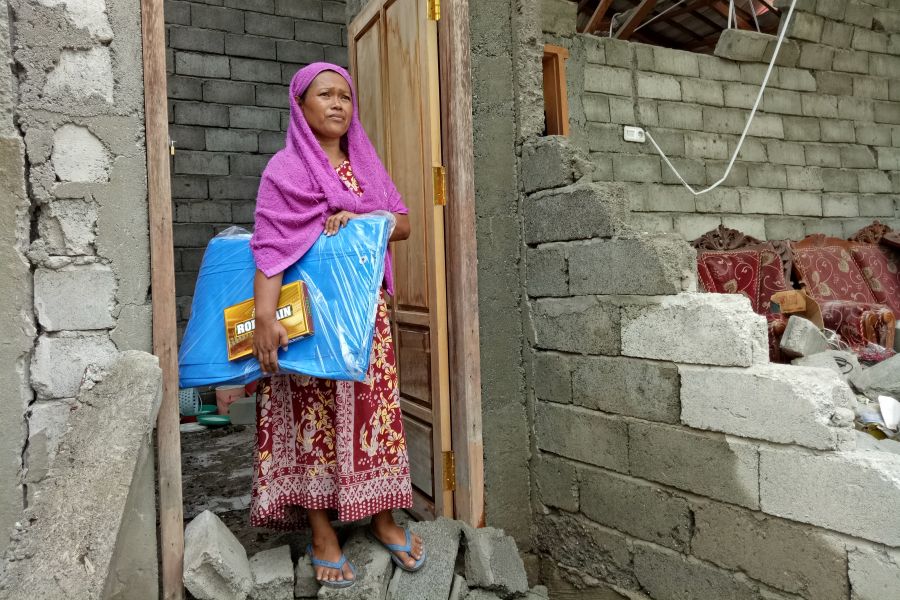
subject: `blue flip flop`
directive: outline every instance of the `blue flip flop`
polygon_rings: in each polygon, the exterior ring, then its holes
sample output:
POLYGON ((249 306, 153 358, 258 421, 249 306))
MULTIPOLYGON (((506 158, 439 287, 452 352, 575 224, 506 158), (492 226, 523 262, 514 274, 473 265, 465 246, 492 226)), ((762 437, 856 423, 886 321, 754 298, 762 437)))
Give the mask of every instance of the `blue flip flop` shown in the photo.
POLYGON ((307 552, 313 566, 325 567, 341 571, 345 563, 349 566, 354 577, 352 580, 334 581, 316 580, 319 584, 325 587, 340 589, 348 588, 355 584, 357 575, 355 568, 348 560, 346 556, 342 554, 341 559, 337 562, 332 562, 315 558, 311 543, 307 548, 307 552))
POLYGON ((424 548, 422 555, 413 567, 409 567, 394 553, 399 552, 404 552, 411 555, 412 545, 412 537, 408 527, 405 531, 405 545, 395 544, 389 544, 382 541, 369 529, 369 535, 376 541, 391 552, 391 559, 398 568, 411 573, 419 571, 424 565, 427 557, 424 548))

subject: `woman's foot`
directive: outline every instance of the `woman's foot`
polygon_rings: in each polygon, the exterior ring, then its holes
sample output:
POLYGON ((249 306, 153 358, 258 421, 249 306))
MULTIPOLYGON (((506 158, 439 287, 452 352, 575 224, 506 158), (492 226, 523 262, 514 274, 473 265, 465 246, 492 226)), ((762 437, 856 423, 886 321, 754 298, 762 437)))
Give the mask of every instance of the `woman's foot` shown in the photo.
MULTIPOLYGON (((308 513, 313 535, 312 543, 313 555, 316 559, 336 563, 340 561, 343 554, 336 534, 328 518, 327 511, 321 510, 309 510, 308 513)), ((349 562, 345 562, 342 569, 337 569, 320 566, 314 566, 316 580, 334 582, 349 581, 354 579, 354 574, 350 566, 349 562)))
MULTIPOLYGON (((402 546, 406 544, 406 530, 396 524, 391 511, 384 511, 372 517, 371 529, 376 538, 383 543, 402 546)), ((423 544, 420 537, 412 532, 411 537, 412 548, 410 552, 393 552, 408 568, 414 568, 423 555, 423 544)))

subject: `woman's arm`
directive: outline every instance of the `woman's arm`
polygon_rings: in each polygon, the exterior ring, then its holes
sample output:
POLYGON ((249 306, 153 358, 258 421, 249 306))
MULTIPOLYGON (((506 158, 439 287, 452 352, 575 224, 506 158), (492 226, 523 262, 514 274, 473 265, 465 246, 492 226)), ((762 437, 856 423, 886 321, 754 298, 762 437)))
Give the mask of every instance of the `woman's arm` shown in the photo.
POLYGON ((283 273, 279 273, 267 278, 261 271, 257 269, 254 281, 255 325, 253 344, 253 354, 258 360, 264 374, 275 374, 278 370, 278 347, 288 348, 288 336, 284 327, 276 320, 275 315, 282 285, 283 273))
POLYGON ((396 220, 395 226, 391 235, 390 241, 401 241, 409 238, 411 230, 409 218, 407 214, 393 213, 396 220))

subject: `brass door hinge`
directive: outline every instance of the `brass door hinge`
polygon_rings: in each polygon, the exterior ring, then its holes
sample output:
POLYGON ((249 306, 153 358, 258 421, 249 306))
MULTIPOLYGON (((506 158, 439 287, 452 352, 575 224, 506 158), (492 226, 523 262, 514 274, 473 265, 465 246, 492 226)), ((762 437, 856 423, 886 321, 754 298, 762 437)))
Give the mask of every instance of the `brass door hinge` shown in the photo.
POLYGON ((435 166, 433 169, 434 197, 434 204, 437 206, 446 206, 446 195, 445 168, 442 166, 435 166))
POLYGON ((456 476, 455 455, 453 451, 445 451, 443 454, 443 467, 444 491, 456 491, 456 476))
POLYGON ((427 16, 428 20, 436 21, 440 20, 441 12, 440 0, 427 0, 427 16))

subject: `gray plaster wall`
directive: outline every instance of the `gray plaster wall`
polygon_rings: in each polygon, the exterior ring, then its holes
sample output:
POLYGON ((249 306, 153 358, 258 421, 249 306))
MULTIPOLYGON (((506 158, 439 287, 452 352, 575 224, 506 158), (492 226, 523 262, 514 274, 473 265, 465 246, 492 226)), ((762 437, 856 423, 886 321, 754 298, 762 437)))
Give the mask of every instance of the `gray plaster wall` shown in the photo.
POLYGON ((35 334, 33 319, 32 278, 30 266, 26 256, 30 223, 30 205, 25 186, 24 143, 14 119, 16 84, 13 69, 9 21, 10 12, 6 0, 0 2, 0 281, 8 282, 0 288, 0 323, 4 324, 6 333, 0 340, 0 389, 6 391, 0 403, 0 481, 4 482, 0 490, 0 553, 6 546, 6 535, 19 517, 23 508, 23 491, 19 482, 26 436, 25 411, 33 396, 29 383, 28 367, 35 334))
POLYGON ((347 66, 344 0, 258 0, 254 2, 167 0, 166 7, 170 135, 177 146, 173 166, 174 231, 176 287, 179 309, 179 332, 186 326, 196 279, 206 244, 216 233, 234 224, 252 230, 257 189, 263 169, 273 154, 283 146, 289 111, 288 85, 296 70, 309 63, 323 60, 347 66))
POLYGON ((900 9, 895 2, 799 2, 786 41, 750 133, 728 180, 715 191, 695 197, 683 188, 650 144, 625 143, 622 138, 624 124, 646 127, 690 185, 700 188, 716 182, 724 173, 761 84, 775 38, 746 31, 727 31, 713 56, 589 36, 570 36, 572 53, 569 74, 573 135, 595 166, 594 180, 628 182, 635 225, 647 232, 678 232, 690 240, 722 223, 762 239, 799 239, 812 232, 845 237, 876 219, 897 228, 900 224, 896 195, 900 192, 900 44, 900 9))
POLYGON ((10 39, 0 49, 12 48, 13 78, 1 77, 4 89, 10 81, 16 93, 0 103, 4 136, 13 131, 2 161, 4 185, 15 193, 3 195, 4 227, 16 223, 14 233, 4 229, 2 275, 13 284, 3 287, 3 310, 16 310, 5 323, 18 321, 14 344, 3 344, 2 369, 12 369, 3 409, 10 413, 2 418, 3 444, 18 445, 22 468, 2 479, 4 499, 15 487, 20 510, 33 502, 54 458, 87 365, 105 365, 122 350, 151 350, 151 307, 141 39, 139 0, 78 1, 10 0, 1 13, 10 17, 10 39), (27 387, 18 399, 9 392, 21 388, 21 378, 27 378, 27 387), (24 148, 14 147, 17 135, 24 141, 24 148), (29 324, 33 313, 36 332, 29 324))

